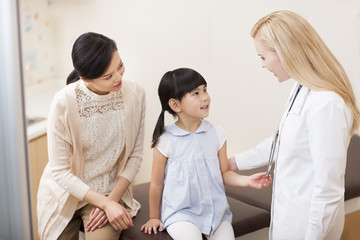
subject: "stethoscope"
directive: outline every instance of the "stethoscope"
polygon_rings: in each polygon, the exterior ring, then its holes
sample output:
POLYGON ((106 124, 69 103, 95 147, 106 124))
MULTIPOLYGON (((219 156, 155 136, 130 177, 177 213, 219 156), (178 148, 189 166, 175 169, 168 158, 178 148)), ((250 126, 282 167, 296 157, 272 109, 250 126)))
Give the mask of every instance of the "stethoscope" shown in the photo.
MULTIPOLYGON (((283 114, 280 120, 277 128, 273 138, 270 152, 269 156, 267 169, 266 173, 266 177, 268 177, 272 169, 274 164, 278 157, 279 150, 280 144, 279 135, 280 137, 280 126, 281 126, 285 125, 280 123, 285 121, 282 120, 284 114, 283 114)), ((302 87, 298 82, 293 93, 285 109, 286 109, 287 112, 285 118, 286 120, 286 118, 293 106, 297 96, 298 96, 302 87)), ((305 88, 305 92, 306 96, 302 98, 302 102, 298 105, 302 106, 296 111, 301 111, 305 103, 308 93, 309 95, 310 89, 305 88)))

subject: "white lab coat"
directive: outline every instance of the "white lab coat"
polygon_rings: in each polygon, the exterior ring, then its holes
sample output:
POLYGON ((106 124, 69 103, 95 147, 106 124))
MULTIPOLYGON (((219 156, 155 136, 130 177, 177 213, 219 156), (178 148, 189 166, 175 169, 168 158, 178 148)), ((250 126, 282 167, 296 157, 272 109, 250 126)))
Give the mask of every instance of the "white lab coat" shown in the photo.
MULTIPOLYGON (((273 189, 270 234, 270 239, 279 240, 289 240, 340 239, 344 223, 344 178, 346 163, 347 149, 350 139, 350 131, 352 123, 352 115, 343 100, 338 94, 328 91, 315 91, 302 87, 289 113, 291 97, 279 124, 279 143, 278 156, 275 166, 273 180, 273 189)), ((248 169, 262 166, 267 164, 272 140, 272 136, 259 144, 254 148, 235 156, 236 162, 239 169, 248 169)), ((292 90, 292 97, 297 88, 297 82, 292 90)))

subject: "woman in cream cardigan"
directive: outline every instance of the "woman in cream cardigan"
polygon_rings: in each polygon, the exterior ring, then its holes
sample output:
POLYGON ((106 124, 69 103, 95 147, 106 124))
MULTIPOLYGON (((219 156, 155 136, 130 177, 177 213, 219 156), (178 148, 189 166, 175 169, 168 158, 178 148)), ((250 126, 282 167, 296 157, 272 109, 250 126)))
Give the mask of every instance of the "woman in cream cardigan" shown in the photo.
POLYGON ((133 226, 132 219, 136 214, 141 205, 133 197, 130 185, 138 171, 142 160, 145 108, 145 94, 143 89, 133 82, 122 80, 125 69, 114 41, 100 34, 94 33, 85 33, 75 41, 72 52, 72 57, 74 69, 67 79, 67 85, 55 95, 49 111, 47 135, 48 143, 49 160, 41 179, 38 192, 37 211, 39 235, 41 239, 77 239, 80 227, 84 225, 86 239, 118 239, 122 230, 133 226))

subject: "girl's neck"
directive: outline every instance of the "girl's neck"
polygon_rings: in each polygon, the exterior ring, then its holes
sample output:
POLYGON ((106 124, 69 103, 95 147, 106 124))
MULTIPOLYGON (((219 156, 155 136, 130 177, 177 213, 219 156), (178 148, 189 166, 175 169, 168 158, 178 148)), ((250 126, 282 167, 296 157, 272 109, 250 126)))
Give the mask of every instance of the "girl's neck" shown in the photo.
POLYGON ((180 128, 188 132, 194 133, 199 127, 201 123, 201 120, 186 121, 182 120, 179 118, 177 122, 175 124, 180 128))

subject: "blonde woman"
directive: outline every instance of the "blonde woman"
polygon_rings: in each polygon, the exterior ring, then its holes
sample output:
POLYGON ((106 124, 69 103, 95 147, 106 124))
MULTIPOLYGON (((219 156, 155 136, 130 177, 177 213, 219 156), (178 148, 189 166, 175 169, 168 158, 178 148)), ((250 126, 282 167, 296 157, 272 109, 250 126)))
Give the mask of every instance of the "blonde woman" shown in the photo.
POLYGON ((270 239, 340 239, 344 223, 344 178, 347 149, 351 136, 359 127, 360 115, 351 85, 344 70, 313 28, 306 20, 294 12, 286 11, 278 11, 265 16, 256 23, 251 32, 256 50, 262 61, 262 66, 274 74, 280 83, 293 78, 295 84, 290 94, 290 98, 275 134, 271 137, 261 142, 254 148, 239 154, 229 160, 232 169, 248 169, 268 164, 269 168, 274 164, 274 181, 270 231, 269 235, 270 239))

